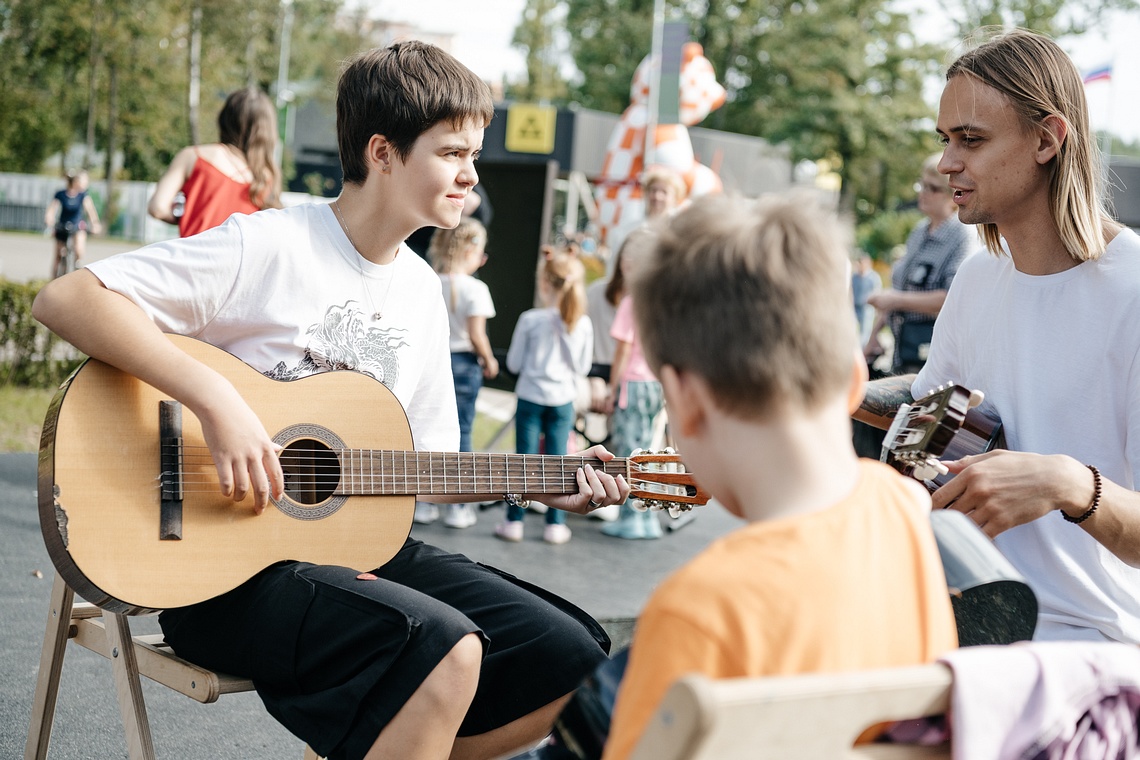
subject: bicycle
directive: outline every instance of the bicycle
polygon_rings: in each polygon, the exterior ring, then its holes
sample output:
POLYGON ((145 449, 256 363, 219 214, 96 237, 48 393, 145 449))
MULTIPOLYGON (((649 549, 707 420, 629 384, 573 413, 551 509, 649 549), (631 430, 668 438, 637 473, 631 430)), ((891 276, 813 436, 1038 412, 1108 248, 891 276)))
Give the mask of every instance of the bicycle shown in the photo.
POLYGON ((74 243, 75 235, 79 228, 75 223, 56 224, 54 231, 54 238, 64 244, 64 251, 62 256, 56 254, 56 259, 53 271, 53 278, 57 278, 76 270, 77 256, 74 243))

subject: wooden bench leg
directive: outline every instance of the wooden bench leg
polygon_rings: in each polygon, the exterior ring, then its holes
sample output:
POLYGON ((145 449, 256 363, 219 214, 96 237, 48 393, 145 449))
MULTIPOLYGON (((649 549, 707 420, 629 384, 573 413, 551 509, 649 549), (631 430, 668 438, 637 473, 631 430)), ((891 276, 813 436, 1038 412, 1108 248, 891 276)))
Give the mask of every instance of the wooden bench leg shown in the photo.
POLYGON ((136 653, 127 618, 122 615, 104 611, 103 616, 120 709, 126 735, 129 757, 133 760, 155 760, 153 741, 145 706, 136 653))
POLYGON ((47 755, 53 723, 64 657, 69 637, 69 630, 74 593, 57 574, 52 589, 47 622, 42 647, 37 683, 34 696, 32 713, 24 756, 25 760, 44 760, 47 755))

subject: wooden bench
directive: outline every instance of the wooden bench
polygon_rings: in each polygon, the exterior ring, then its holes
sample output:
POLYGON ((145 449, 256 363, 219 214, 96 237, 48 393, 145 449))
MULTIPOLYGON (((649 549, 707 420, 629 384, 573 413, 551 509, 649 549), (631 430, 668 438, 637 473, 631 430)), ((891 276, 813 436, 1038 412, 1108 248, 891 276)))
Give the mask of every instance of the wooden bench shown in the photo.
MULTIPOLYGON (((203 703, 213 703, 223 695, 254 690, 251 681, 202 668, 178 657, 162 639, 161 634, 131 634, 128 617, 103 610, 92 604, 76 600, 74 591, 57 575, 53 586, 24 760, 43 760, 47 757, 66 646, 71 641, 111 661, 117 698, 125 730, 129 757, 133 760, 154 760, 155 753, 140 680, 143 676, 203 703)), ((317 760, 318 755, 306 746, 304 760, 317 760)))
POLYGON ((668 691, 632 756, 633 760, 767 760, 946 759, 950 757, 949 744, 930 747, 895 744, 853 744, 866 729, 879 723, 945 714, 950 704, 951 671, 945 665, 931 665, 840 674, 815 674, 799 676, 713 680, 693 674, 679 679, 668 691))

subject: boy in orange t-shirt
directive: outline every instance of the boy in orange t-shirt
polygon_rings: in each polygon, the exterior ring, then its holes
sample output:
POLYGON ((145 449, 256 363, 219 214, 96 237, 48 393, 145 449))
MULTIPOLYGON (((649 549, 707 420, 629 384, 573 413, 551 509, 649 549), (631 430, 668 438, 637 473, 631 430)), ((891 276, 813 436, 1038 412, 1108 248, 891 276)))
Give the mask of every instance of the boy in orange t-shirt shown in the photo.
POLYGON ((862 399, 866 379, 849 298, 845 251, 836 222, 801 200, 751 200, 713 197, 699 200, 661 229, 659 242, 632 282, 633 298, 646 356, 663 386, 673 434, 688 467, 725 508, 749 523, 717 541, 660 585, 641 614, 615 707, 604 760, 628 758, 670 683, 693 671, 717 678, 846 671, 927 663, 958 644, 944 573, 929 521, 930 498, 918 484, 876 462, 855 457, 849 415, 862 399))

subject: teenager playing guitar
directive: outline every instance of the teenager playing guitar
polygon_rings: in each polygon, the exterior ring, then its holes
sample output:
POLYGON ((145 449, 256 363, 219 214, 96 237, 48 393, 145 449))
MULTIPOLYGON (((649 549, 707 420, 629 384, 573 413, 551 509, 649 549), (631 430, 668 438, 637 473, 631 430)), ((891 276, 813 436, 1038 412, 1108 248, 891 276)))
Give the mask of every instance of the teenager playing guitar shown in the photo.
MULTIPOLYGON (((98 263, 45 286, 34 304, 35 317, 89 355, 140 379, 183 405, 199 419, 225 495, 233 495, 233 520, 262 520, 271 494, 280 499, 285 488, 277 447, 253 409, 224 376, 177 347, 162 332, 189 335, 226 349, 266 375, 284 380, 338 368, 368 373, 389 387, 406 410, 416 450, 457 450, 459 436, 449 357, 447 316, 436 274, 402 242, 421 226, 454 227, 478 178, 474 165, 493 111, 490 90, 471 71, 434 45, 406 42, 359 55, 345 68, 338 86, 336 121, 345 185, 337 201, 241 215, 197 236, 158 244, 98 263)), ((390 562, 376 569, 280 562, 212 600, 164 611, 160 619, 166 639, 187 660, 252 679, 271 714, 323 756, 331 758, 395 758, 496 757, 542 738, 574 688, 606 656, 607 639, 597 624, 574 606, 457 555, 409 539, 390 562)), ((625 481, 586 464, 577 471, 578 492, 541 498, 550 506, 582 512, 623 501, 630 491, 625 481)), ((607 461, 613 456, 598 446, 592 455, 607 461)), ((464 494, 453 501, 499 497, 464 494)))
POLYGON ((984 410, 1001 419, 1010 451, 995 451, 949 463, 956 477, 933 494, 933 505, 964 511, 988 534, 1033 587, 1041 606, 1035 638, 1140 641, 1140 461, 1140 332, 1135 326, 1140 309, 1140 238, 1108 217, 1102 192, 1103 178, 1080 75, 1071 60, 1051 39, 1031 32, 1013 30, 964 54, 949 67, 936 127, 945 147, 938 170, 948 175, 961 221, 980 225, 991 255, 970 256, 959 270, 937 323, 928 362, 918 376, 892 377, 872 384, 857 418, 884 427, 897 407, 949 380, 985 392, 984 410))

